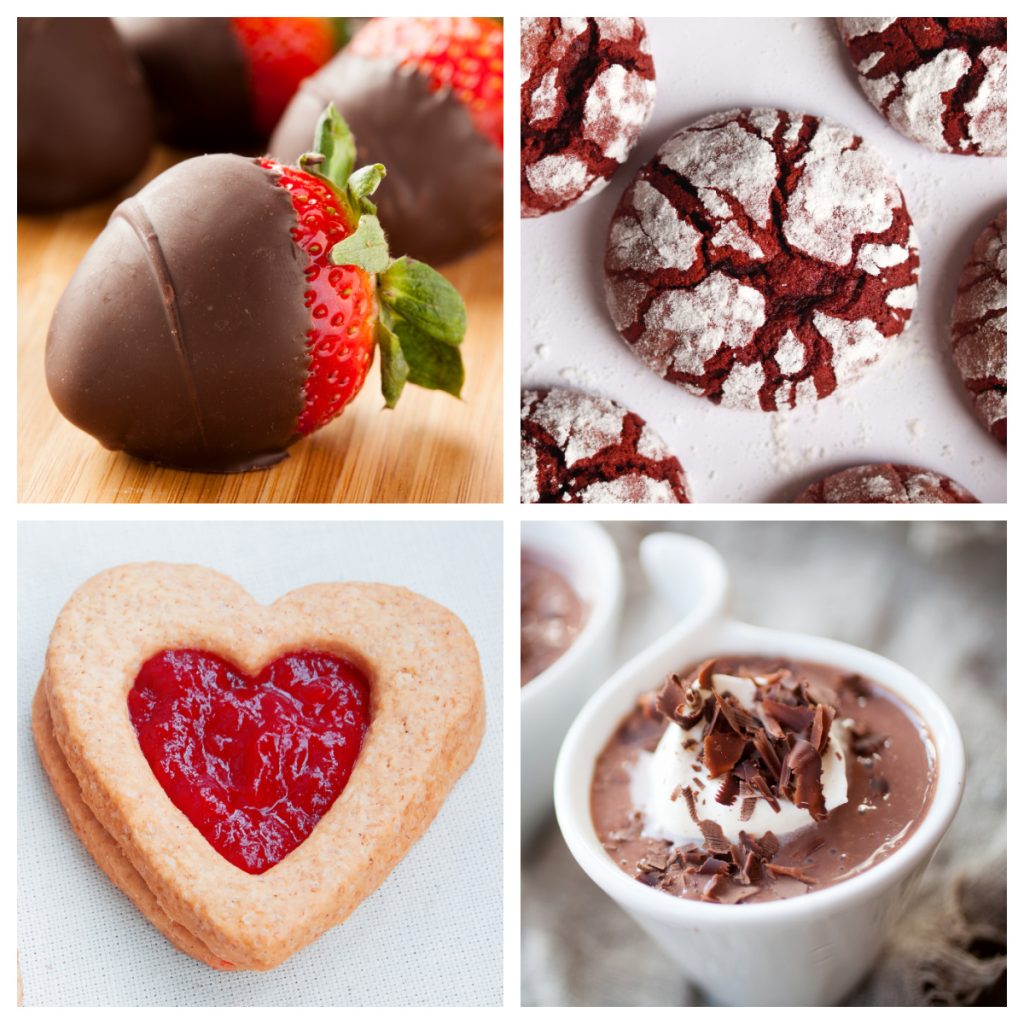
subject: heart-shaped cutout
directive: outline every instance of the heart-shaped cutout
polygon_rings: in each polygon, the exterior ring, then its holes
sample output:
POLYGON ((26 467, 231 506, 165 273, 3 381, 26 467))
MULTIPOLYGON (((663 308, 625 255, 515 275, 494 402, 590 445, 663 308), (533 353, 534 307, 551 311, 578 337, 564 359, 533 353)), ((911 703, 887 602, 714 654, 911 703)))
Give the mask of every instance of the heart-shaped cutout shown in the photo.
POLYGON ((226 861, 251 874, 262 874, 301 844, 344 790, 371 719, 368 680, 349 660, 313 650, 286 654, 269 663, 253 678, 223 658, 203 650, 164 650, 145 661, 128 695, 128 710, 144 756, 170 799, 226 861))

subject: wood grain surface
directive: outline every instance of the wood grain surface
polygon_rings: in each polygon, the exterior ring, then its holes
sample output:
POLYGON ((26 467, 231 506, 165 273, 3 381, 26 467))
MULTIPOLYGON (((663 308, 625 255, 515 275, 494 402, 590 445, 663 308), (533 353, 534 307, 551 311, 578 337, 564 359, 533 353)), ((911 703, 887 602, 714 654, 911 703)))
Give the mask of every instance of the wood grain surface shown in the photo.
MULTIPOLYGON (((18 334, 19 500, 23 502, 496 502, 501 500, 502 240, 441 269, 460 291, 468 308, 468 331, 462 348, 467 371, 463 400, 407 386, 397 409, 384 410, 376 365, 359 396, 335 422, 292 447, 288 459, 267 470, 237 474, 202 474, 159 468, 121 453, 112 453, 62 418, 52 402, 45 384, 43 364, 46 333, 54 307, 85 250, 103 228, 117 198, 56 216, 18 218, 18 334)), ((151 161, 145 177, 151 177, 174 161, 171 153, 161 150, 151 161)))

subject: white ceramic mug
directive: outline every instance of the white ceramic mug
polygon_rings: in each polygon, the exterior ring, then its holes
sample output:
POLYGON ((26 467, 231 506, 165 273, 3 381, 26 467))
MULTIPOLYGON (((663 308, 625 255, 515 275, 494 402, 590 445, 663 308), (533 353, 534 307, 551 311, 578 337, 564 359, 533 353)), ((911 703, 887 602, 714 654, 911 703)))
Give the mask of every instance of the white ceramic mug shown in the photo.
MULTIPOLYGON (((588 701, 570 728, 560 751, 555 776, 555 809, 565 841, 583 870, 661 946, 685 977, 718 1005, 831 1005, 842 999, 867 973, 880 950, 888 924, 903 911, 915 885, 953 819, 961 799, 965 773, 964 748, 951 713, 930 688, 910 672, 880 656, 854 646, 817 637, 756 627, 735 621, 725 614, 724 602, 700 615, 687 618, 614 674, 588 701), (644 885, 621 871, 602 847, 590 818, 590 791, 595 760, 641 693, 657 688, 669 672, 720 653, 744 653, 816 661, 869 677, 887 687, 915 710, 931 734, 937 754, 937 776, 934 796, 923 820, 907 842, 880 863, 843 882, 787 900, 732 906, 683 899, 644 885)), ((690 539, 671 534, 655 534, 641 542, 641 560, 653 586, 665 600, 675 603, 672 564, 678 542, 690 539)))
POLYGON ((586 699, 608 675, 617 638, 623 597, 622 565, 618 552, 609 535, 598 524, 583 522, 527 522, 522 524, 521 549, 534 551, 564 575, 586 607, 586 622, 574 642, 560 658, 521 688, 521 821, 523 845, 527 844, 537 832, 552 808, 551 794, 555 760, 567 727, 586 699))

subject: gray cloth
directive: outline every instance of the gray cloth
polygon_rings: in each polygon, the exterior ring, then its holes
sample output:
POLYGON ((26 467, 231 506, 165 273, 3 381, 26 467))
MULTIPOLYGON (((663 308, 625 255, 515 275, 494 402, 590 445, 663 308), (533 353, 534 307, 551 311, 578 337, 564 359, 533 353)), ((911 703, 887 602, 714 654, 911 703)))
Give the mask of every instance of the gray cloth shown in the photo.
MULTIPOLYGON (((867 647, 906 666, 934 686, 955 716, 967 747, 968 773, 962 808, 923 878, 914 907, 892 931, 875 970, 848 1002, 860 1006, 1006 1004, 1006 543, 1003 523, 690 523, 678 529, 711 542, 729 563, 734 611, 743 621, 819 634, 867 647)), ((525 1005, 701 1005, 701 995, 689 987, 655 945, 575 864, 553 822, 524 857, 522 877, 522 1000, 525 1005)), ((653 605, 636 560, 637 541, 647 532, 667 528, 662 524, 619 523, 610 525, 627 568, 627 605, 618 664, 644 646, 666 623, 663 612, 653 605)))

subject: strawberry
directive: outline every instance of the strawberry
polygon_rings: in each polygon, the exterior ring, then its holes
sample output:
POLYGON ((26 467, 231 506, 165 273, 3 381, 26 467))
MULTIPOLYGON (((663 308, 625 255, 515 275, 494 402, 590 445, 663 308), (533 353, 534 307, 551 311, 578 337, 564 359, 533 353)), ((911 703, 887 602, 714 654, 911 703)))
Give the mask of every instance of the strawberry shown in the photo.
POLYGON ((305 405, 297 426, 303 436, 333 420, 361 389, 372 360, 375 344, 381 347, 383 391, 387 408, 394 408, 406 381, 460 395, 464 373, 458 349, 465 331, 465 307, 453 286, 425 264, 405 257, 393 261, 370 197, 386 173, 380 164, 353 170, 357 152, 353 135, 332 105, 327 108, 318 125, 315 151, 301 156, 298 168, 288 168, 267 157, 260 164, 279 174, 278 184, 289 191, 297 221, 292 240, 308 256, 306 304, 314 321, 306 340, 310 363, 304 391, 305 405))
POLYGON ((386 172, 380 163, 355 169, 356 143, 345 122, 331 105, 318 120, 313 150, 291 165, 228 154, 206 155, 175 165, 117 208, 77 270, 54 312, 47 341, 46 372, 51 394, 61 413, 109 447, 166 465, 218 473, 264 467, 281 460, 289 446, 335 418, 360 390, 378 346, 385 406, 393 408, 407 383, 460 395, 465 377, 459 349, 467 325, 464 305, 454 287, 427 265, 406 257, 392 258, 371 197, 386 172))
POLYGON ((257 130, 267 139, 302 81, 327 62, 345 40, 344 19, 305 17, 235 17, 228 19, 244 54, 248 73, 252 118, 257 130))
POLYGON ((397 60, 400 66, 415 69, 427 78, 435 91, 447 86, 467 106, 478 130, 500 150, 503 146, 503 35, 501 25, 494 18, 443 17, 439 18, 376 18, 356 34, 349 46, 349 51, 356 56, 397 60))

